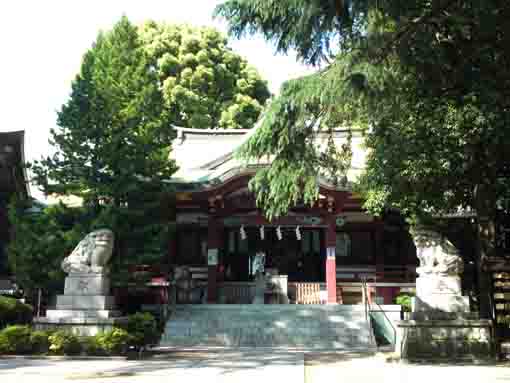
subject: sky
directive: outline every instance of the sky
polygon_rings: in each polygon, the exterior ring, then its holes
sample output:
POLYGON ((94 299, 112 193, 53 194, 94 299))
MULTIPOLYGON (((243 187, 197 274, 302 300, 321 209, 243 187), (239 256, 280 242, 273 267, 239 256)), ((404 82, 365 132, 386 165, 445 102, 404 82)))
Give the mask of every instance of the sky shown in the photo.
MULTIPOLYGON (((108 30, 124 14, 134 23, 139 24, 148 19, 159 21, 214 26, 226 33, 226 22, 212 19, 213 8, 222 0, 9 0, 0 0, 0 132, 25 130, 25 156, 28 162, 52 153, 48 143, 50 128, 56 128, 56 112, 68 98, 72 80, 78 72, 83 54, 90 48, 100 30, 108 30)), ((230 39, 230 45, 233 50, 248 60, 268 82, 272 92, 277 93, 282 81, 308 73, 312 70, 300 64, 292 53, 288 56, 276 55, 273 46, 258 36, 239 40, 230 39)), ((38 194, 33 186, 32 194, 38 194)))

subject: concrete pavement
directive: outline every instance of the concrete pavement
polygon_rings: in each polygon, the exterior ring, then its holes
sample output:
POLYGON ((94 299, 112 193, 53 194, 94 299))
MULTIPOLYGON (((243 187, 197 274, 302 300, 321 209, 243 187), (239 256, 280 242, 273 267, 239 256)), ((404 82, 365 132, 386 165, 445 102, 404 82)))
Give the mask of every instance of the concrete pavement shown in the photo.
POLYGON ((213 353, 182 352, 167 354, 147 360, 136 361, 114 360, 61 360, 39 359, 0 359, 0 383, 49 382, 53 383, 68 382, 107 382, 114 383, 145 382, 183 382, 187 383, 198 382, 210 383, 219 382, 255 382, 260 383, 278 380, 298 383, 304 381, 303 354, 297 353, 255 353, 219 352, 213 353))
POLYGON ((349 383, 368 382, 387 383, 454 382, 471 383, 510 382, 510 365, 478 366, 456 365, 409 365, 398 363, 386 363, 385 358, 380 355, 359 354, 284 352, 257 352, 210 351, 206 352, 173 352, 160 355, 148 360, 133 361, 119 360, 67 360, 14 358, 0 359, 0 383, 49 382, 53 383, 70 382, 148 383, 157 382, 211 383, 218 382, 268 383, 273 382, 291 383, 310 382, 336 382, 349 383))

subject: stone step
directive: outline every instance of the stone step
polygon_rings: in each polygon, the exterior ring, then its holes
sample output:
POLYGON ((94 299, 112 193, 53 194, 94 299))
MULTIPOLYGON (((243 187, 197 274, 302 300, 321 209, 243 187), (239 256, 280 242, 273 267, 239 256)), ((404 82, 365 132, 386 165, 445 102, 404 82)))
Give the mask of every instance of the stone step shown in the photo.
POLYGON ((166 325, 160 344, 163 347, 263 347, 280 348, 295 347, 313 349, 369 350, 374 348, 375 344, 365 317, 365 313, 363 307, 334 305, 329 306, 321 305, 306 306, 296 305, 177 305, 173 311, 166 325))
POLYGON ((57 309, 55 310, 46 310, 46 317, 50 319, 74 318, 78 319, 83 318, 113 318, 121 316, 121 312, 116 310, 84 310, 77 310, 57 309))

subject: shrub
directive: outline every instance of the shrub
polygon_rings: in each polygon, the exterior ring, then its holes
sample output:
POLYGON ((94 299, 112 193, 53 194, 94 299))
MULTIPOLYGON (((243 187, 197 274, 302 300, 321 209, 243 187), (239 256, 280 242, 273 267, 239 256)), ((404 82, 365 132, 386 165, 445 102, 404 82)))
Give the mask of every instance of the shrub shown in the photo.
POLYGON ((96 356, 103 356, 107 355, 107 353, 102 346, 100 342, 100 334, 95 335, 97 336, 93 336, 87 337, 82 339, 82 345, 84 350, 87 355, 96 356))
POLYGON ((45 331, 33 331, 30 336, 30 340, 31 348, 32 353, 41 354, 45 354, 49 352, 50 343, 49 339, 50 333, 45 331))
POLYGON ((81 353, 82 349, 82 344, 77 336, 67 331, 57 331, 49 336, 50 346, 50 351, 58 355, 77 355, 81 353))
POLYGON ((0 355, 5 354, 7 354, 9 350, 9 344, 6 336, 0 332, 0 355))
POLYGON ((98 346, 106 353, 110 355, 122 354, 126 352, 129 345, 132 342, 133 338, 126 330, 119 328, 114 328, 106 332, 97 334, 94 338, 98 346))
POLYGON ((23 354, 30 353, 32 347, 30 342, 31 328, 25 325, 14 325, 4 328, 0 333, 0 337, 3 338, 1 342, 4 353, 17 354, 23 354))
POLYGON ((6 327, 8 325, 17 325, 30 324, 32 321, 32 306, 20 302, 16 299, 13 298, 0 296, 0 328, 6 327))
POLYGON ((396 297, 395 302, 396 304, 401 305, 404 312, 411 312, 412 308, 412 303, 411 303, 413 296, 409 294, 400 294, 396 297))
POLYGON ((149 344, 157 342, 159 336, 159 332, 157 326, 155 318, 149 313, 137 313, 128 316, 127 329, 126 327, 128 333, 132 338, 130 343, 138 348, 143 347, 149 344))

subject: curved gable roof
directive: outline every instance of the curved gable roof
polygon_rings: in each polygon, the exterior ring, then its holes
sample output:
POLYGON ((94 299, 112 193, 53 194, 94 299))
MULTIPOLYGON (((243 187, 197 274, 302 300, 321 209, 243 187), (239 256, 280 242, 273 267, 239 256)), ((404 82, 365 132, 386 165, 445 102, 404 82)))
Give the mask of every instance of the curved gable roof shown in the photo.
MULTIPOLYGON (((179 167, 172 180, 173 183, 186 184, 206 185, 222 183, 236 173, 254 172, 257 168, 270 164, 271 159, 267 158, 251 161, 247 163, 242 163, 235 157, 235 153, 247 140, 251 138, 260 125, 260 121, 253 129, 228 130, 222 129, 205 129, 175 128, 177 132, 177 137, 174 142, 171 156, 179 167)), ((365 165, 366 151, 363 146, 363 139, 360 131, 354 131, 352 139, 353 156, 351 169, 348 173, 348 180, 353 181, 358 177, 365 165)), ((347 130, 343 129, 333 131, 333 139, 338 147, 347 141, 347 130)), ((325 147, 328 137, 328 133, 318 135, 316 144, 320 147, 325 147)))

